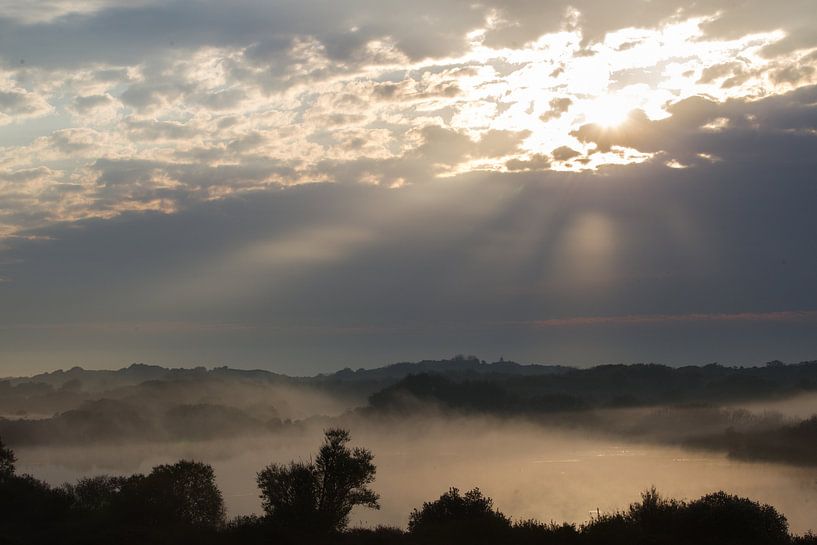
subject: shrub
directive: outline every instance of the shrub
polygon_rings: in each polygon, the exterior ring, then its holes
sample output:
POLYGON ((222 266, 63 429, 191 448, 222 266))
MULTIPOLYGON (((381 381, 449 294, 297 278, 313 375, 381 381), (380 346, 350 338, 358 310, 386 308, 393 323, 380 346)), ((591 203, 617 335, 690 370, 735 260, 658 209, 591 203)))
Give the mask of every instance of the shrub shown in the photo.
POLYGON ((424 503, 419 510, 415 509, 410 516, 408 529, 411 535, 420 539, 424 543, 449 544, 453 543, 490 544, 506 541, 511 527, 509 518, 494 509, 492 499, 483 495, 478 487, 461 495, 457 488, 452 488, 437 500, 424 503))

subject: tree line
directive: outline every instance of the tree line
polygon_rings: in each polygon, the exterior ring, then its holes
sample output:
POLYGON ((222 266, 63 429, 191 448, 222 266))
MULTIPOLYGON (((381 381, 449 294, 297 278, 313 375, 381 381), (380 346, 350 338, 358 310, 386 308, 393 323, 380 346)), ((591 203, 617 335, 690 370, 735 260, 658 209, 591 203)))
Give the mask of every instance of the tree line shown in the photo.
POLYGON ((817 545, 817 535, 792 536, 785 517, 770 506, 720 491, 689 502, 663 498, 653 488, 643 493, 642 499, 623 511, 598 515, 583 525, 511 519, 495 508, 492 500, 477 489, 462 493, 455 487, 410 512, 407 530, 395 527, 349 528, 350 515, 354 507, 379 509, 379 496, 371 487, 376 475, 373 453, 366 448, 350 446, 350 433, 343 429, 328 429, 314 460, 269 465, 256 474, 264 515, 227 518, 223 499, 210 464, 187 460, 156 466, 146 475, 88 477, 56 488, 31 476, 16 472, 16 455, 0 441, 0 544, 131 544, 190 544, 429 545, 716 545, 817 545))

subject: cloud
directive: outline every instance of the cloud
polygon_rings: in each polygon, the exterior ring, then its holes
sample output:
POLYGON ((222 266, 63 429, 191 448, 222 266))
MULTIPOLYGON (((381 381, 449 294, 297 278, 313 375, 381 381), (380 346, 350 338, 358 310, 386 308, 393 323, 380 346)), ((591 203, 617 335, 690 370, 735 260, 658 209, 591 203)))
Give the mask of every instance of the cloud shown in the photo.
POLYGON ((559 161, 568 161, 572 159, 581 155, 581 153, 567 146, 564 146, 554 149, 552 153, 554 160, 559 161))
POLYGON ((4 125, 22 121, 26 119, 41 117, 51 112, 53 108, 45 98, 37 93, 22 88, 12 81, 4 78, 0 75, 0 125, 4 125))
POLYGON ((780 311, 776 312, 754 312, 715 314, 646 315, 610 316, 599 316, 577 317, 534 321, 529 324, 534 327, 564 327, 610 325, 653 324, 659 324, 677 322, 806 322, 817 320, 817 311, 780 311))
POLYGON ((108 106, 114 101, 108 94, 101 94, 99 95, 79 96, 74 99, 74 107, 78 114, 86 114, 96 109, 108 106))
POLYGON ((196 128, 186 124, 172 121, 144 120, 129 118, 124 120, 126 126, 129 134, 132 139, 153 141, 160 140, 178 140, 191 138, 197 134, 196 128))
POLYGON ((123 321, 137 314, 149 320, 188 284, 195 286, 178 308, 182 320, 201 311, 218 321, 284 320, 271 306, 296 310, 302 320, 378 322, 403 319, 414 327, 432 319, 459 324, 485 312, 510 321, 540 319, 542 308, 558 316, 719 314, 794 309, 798 301, 784 286, 805 286, 810 212, 803 207, 814 199, 811 181, 817 125, 817 40, 811 3, 707 0, 690 5, 668 0, 540 2, 526 1, 318 2, 133 1, 0 2, 0 256, 16 255, 26 264, 0 273, 20 294, 17 304, 34 322, 84 306, 36 272, 61 270, 89 301, 87 320, 116 300, 123 321), (140 248, 132 258, 122 253, 95 271, 70 256, 104 255, 119 246, 140 248), (768 287, 775 274, 786 282, 768 287), (747 231, 758 246, 746 247, 747 231), (342 317, 338 309, 359 309, 342 317))
POLYGON ((541 120, 546 122, 558 118, 569 109, 570 106, 574 101, 566 96, 561 98, 554 98, 549 103, 550 108, 547 112, 543 113, 540 117, 541 120))
MULTIPOLYGON (((175 352, 173 337, 146 333, 119 333, 119 347, 152 345, 158 358, 212 359, 231 352, 229 361, 261 364, 263 359, 290 357, 311 369, 332 368, 338 360, 337 345, 363 361, 397 358, 415 342, 434 352, 468 346, 478 352, 499 350, 528 358, 579 362, 583 358, 640 359, 705 360, 739 353, 758 361, 773 354, 800 359, 813 347, 813 321, 774 317, 817 310, 817 300, 812 296, 815 219, 807 210, 815 196, 809 169, 797 163, 768 168, 759 153, 756 161, 708 163, 679 171, 651 163, 595 173, 518 172, 512 174, 474 173, 447 178, 444 183, 411 184, 396 192, 382 185, 322 183, 234 193, 218 200, 190 200, 174 214, 131 211, 106 220, 88 220, 28 232, 40 240, 11 239, 0 292, 14 313, 2 315, 6 350, 33 350, 15 324, 179 321, 240 324, 242 333, 189 333, 183 352, 175 352), (602 328, 587 352, 587 338, 557 337, 529 325, 540 320, 568 320, 573 317, 635 316, 643 318, 584 325, 602 328), (359 332, 376 323, 372 334, 329 332, 334 328, 355 326, 359 332), (292 333, 288 326, 311 326, 304 338, 292 333), (643 341, 662 338, 662 351, 643 341), (709 340, 714 330, 721 336, 716 346, 709 340), (694 329, 708 322, 708 333, 694 329)), ((158 165, 99 164, 109 191, 132 189, 135 175, 158 165)), ((217 180, 236 173, 201 170, 183 174, 195 180, 217 180)), ((72 346, 86 347, 102 341, 93 335, 77 333, 72 346)))
POLYGON ((546 170, 550 165, 550 161, 548 157, 544 155, 537 154, 526 160, 518 159, 511 159, 506 162, 506 168, 510 171, 546 170))
MULTIPOLYGON (((32 0, 25 2, 19 2, 15 0, 2 0, 0 4, 0 9, 6 18, 26 23, 47 22, 69 15, 90 14, 113 7, 117 4, 117 0, 32 0)), ((128 2, 131 6, 151 4, 148 0, 140 2, 128 2)))
POLYGON ((604 127, 594 124, 584 125, 572 133, 581 141, 592 143, 601 151, 608 151, 616 146, 632 148, 645 152, 660 153, 683 164, 694 164, 712 156, 727 160, 747 160, 749 152, 753 155, 760 153, 769 165, 788 161, 811 162, 805 150, 817 144, 814 128, 817 124, 817 110, 814 106, 814 100, 817 95, 817 86, 810 86, 787 94, 750 102, 735 99, 720 103, 701 97, 691 97, 668 107, 669 117, 658 120, 650 120, 643 111, 637 110, 631 113, 626 121, 617 127, 604 127), (753 146, 746 146, 751 139, 753 146))

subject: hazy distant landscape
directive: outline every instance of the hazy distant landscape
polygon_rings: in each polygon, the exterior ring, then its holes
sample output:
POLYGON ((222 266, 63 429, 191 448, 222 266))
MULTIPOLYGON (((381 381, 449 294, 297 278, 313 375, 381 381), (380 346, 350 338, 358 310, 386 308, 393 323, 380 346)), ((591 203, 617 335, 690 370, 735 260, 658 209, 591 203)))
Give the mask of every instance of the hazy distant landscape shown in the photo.
POLYGON ((788 518, 792 530, 801 534, 815 529, 813 515, 817 500, 817 462, 812 455, 817 444, 817 362, 738 368, 717 366, 672 368, 656 365, 618 365, 581 369, 485 361, 461 356, 451 360, 393 365, 381 368, 296 378, 266 372, 229 369, 172 369, 138 364, 116 371, 69 370, 0 381, 0 436, 18 455, 19 469, 55 485, 90 475, 144 473, 155 465, 193 458, 213 465, 229 516, 261 513, 255 473, 266 464, 307 458, 326 428, 342 426, 375 454, 378 470, 375 488, 382 498, 380 511, 353 511, 353 524, 405 526, 410 509, 454 486, 466 491, 477 486, 490 495, 501 510, 512 517, 585 523, 597 512, 616 512, 635 500, 651 485, 670 497, 693 498, 721 489, 774 505, 788 518))

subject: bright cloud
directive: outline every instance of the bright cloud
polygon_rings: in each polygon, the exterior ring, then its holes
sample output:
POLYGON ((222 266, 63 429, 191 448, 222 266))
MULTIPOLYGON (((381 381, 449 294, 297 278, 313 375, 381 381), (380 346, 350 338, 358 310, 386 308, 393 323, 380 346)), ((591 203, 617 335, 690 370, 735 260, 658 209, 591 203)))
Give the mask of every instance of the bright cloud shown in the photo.
MULTIPOLYGON (((575 171, 641 163, 658 156, 662 164, 677 168, 694 164, 669 145, 661 147, 627 132, 639 123, 642 131, 674 115, 680 103, 699 96, 714 104, 739 101, 748 103, 817 83, 817 44, 778 27, 758 28, 758 21, 715 31, 731 15, 713 6, 707 13, 663 11, 642 24, 601 29, 594 6, 582 3, 558 11, 558 28, 541 27, 537 33, 524 21, 522 8, 469 8, 463 24, 445 32, 429 14, 430 33, 440 42, 424 47, 414 36, 374 32, 375 24, 357 24, 359 14, 350 8, 349 24, 340 35, 317 24, 291 31, 275 43, 261 42, 251 30, 246 41, 218 26, 209 42, 179 29, 178 43, 149 44, 132 35, 121 36, 144 55, 133 59, 113 35, 110 56, 88 49, 77 39, 76 49, 85 54, 60 67, 55 50, 31 61, 7 55, 0 78, 0 236, 8 236, 53 222, 112 216, 128 210, 175 211, 187 204, 245 192, 311 182, 349 182, 397 188, 470 172, 575 171), (509 38, 516 27, 519 40, 509 38)), ((148 3, 119 8, 111 2, 1 3, 0 8, 17 27, 69 32, 71 24, 115 24, 118 17, 137 12, 147 18, 157 6, 148 3)), ((730 118, 720 117, 703 122, 704 131, 717 132, 729 128, 730 118)), ((384 12, 382 28, 399 28, 384 12)), ((697 157, 717 156, 716 150, 698 149, 697 157)))

